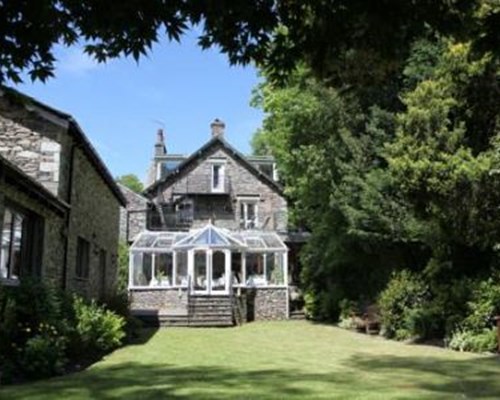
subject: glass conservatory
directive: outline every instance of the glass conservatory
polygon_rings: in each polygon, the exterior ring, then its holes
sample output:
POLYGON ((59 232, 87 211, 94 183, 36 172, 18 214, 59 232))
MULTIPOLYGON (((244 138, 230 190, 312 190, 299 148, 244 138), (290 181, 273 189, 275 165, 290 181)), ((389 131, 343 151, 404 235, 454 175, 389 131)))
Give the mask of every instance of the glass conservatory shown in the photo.
POLYGON ((203 228, 187 232, 157 232, 145 231, 138 235, 130 250, 129 289, 152 288, 158 289, 169 288, 188 289, 195 294, 228 294, 231 287, 286 287, 288 282, 287 253, 288 249, 276 233, 259 231, 231 231, 216 227, 210 223, 203 228))

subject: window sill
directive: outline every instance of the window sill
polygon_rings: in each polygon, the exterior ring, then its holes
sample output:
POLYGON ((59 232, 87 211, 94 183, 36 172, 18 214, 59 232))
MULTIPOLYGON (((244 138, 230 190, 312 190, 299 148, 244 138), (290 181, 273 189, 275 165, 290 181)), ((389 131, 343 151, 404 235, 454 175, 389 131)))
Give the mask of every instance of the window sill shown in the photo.
POLYGON ((81 282, 87 283, 89 280, 89 278, 87 277, 80 277, 76 276, 72 279, 76 281, 81 282))
POLYGON ((130 286, 129 285, 128 290, 135 290, 142 291, 155 290, 153 291, 160 290, 176 290, 183 289, 181 290, 187 289, 187 286, 130 286))

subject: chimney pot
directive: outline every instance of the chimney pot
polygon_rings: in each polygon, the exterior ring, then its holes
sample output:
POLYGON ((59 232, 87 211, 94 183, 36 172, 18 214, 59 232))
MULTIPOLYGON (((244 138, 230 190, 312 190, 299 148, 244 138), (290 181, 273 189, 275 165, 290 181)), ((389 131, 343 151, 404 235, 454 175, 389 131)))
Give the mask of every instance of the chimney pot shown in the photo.
POLYGON ((225 127, 225 123, 217 118, 210 124, 212 137, 223 137, 224 135, 225 127))
POLYGON ((163 144, 164 142, 164 136, 163 129, 159 128, 161 129, 158 129, 157 134, 157 143, 159 143, 163 144))
POLYGON ((155 145, 155 156, 162 156, 166 154, 167 153, 164 138, 164 134, 163 129, 159 128, 157 132, 157 139, 155 145))

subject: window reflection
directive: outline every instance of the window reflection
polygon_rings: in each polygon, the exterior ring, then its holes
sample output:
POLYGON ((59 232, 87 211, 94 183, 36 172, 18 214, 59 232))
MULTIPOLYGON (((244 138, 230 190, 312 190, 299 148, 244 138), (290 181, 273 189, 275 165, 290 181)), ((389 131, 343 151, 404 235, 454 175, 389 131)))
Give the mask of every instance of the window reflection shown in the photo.
POLYGON ((6 208, 4 214, 3 225, 1 239, 0 264, 0 278, 7 279, 18 279, 21 271, 21 259, 23 238, 25 233, 25 216, 22 214, 10 208, 6 208))

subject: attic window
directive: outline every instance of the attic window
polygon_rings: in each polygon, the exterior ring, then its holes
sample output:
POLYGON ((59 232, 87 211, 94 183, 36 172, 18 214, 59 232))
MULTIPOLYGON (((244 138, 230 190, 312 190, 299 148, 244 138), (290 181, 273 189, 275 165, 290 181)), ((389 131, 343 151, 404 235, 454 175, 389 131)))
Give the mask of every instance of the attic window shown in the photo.
POLYGON ((224 190, 224 164, 222 163, 213 163, 212 166, 212 184, 211 186, 212 192, 223 192, 224 190))

